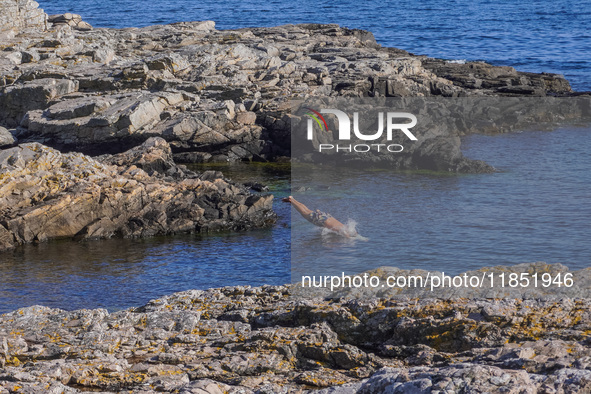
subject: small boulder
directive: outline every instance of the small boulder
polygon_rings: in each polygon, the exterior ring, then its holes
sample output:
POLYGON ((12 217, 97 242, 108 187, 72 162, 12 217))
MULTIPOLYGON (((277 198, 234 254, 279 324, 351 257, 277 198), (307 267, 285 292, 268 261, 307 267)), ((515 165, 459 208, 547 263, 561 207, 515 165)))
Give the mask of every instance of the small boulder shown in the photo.
POLYGON ((236 115, 236 121, 241 124, 247 125, 251 125, 255 123, 256 119, 256 114, 253 112, 248 111, 246 112, 241 112, 236 115))
POLYGON ((17 139, 5 128, 0 126, 0 148, 8 147, 14 145, 17 141, 17 139))

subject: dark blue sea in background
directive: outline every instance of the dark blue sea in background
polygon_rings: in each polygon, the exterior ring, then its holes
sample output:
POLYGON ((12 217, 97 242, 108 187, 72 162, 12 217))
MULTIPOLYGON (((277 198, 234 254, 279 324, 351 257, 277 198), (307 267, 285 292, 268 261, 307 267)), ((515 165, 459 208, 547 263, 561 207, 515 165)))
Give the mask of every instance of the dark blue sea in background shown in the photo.
MULTIPOLYGON (((0 274, 0 313, 36 304, 69 309, 104 307, 113 310, 142 305, 149 300, 177 291, 234 285, 284 284, 290 281, 291 225, 299 227, 301 237, 295 241, 306 247, 314 263, 327 251, 336 259, 325 266, 331 271, 362 272, 364 264, 444 270, 449 274, 484 266, 540 261, 564 263, 572 269, 586 268, 591 262, 588 233, 591 216, 591 141, 589 128, 564 128, 551 132, 532 131, 494 136, 473 136, 463 139, 463 151, 468 157, 482 159, 502 170, 495 174, 473 175, 449 175, 420 173, 362 172, 341 182, 352 182, 380 196, 390 192, 393 197, 378 210, 368 194, 335 194, 330 211, 341 219, 354 219, 369 242, 350 242, 320 235, 319 231, 296 216, 292 224, 289 205, 280 202, 280 198, 290 194, 290 170, 278 165, 240 164, 214 167, 237 181, 255 180, 267 184, 276 198, 274 208, 280 217, 276 227, 239 234, 187 235, 139 240, 108 240, 82 243, 63 241, 22 247, 1 255, 0 274), (376 245, 391 244, 387 257, 376 245), (385 209, 394 222, 383 220, 385 209)), ((470 0, 448 1, 285 1, 215 1, 45 0, 39 1, 47 13, 75 12, 96 27, 126 27, 196 20, 215 20, 219 29, 311 22, 330 23, 373 31, 379 43, 430 56, 459 60, 482 60, 499 65, 509 65, 524 71, 564 73, 575 90, 591 90, 591 3, 587 1, 539 1, 533 2, 470 0)))
POLYGON ((493 64, 513 66, 522 71, 559 73, 567 77, 575 90, 591 90, 591 1, 558 0, 517 1, 513 0, 437 0, 363 1, 343 0, 339 1, 317 0, 262 0, 240 1, 208 0, 145 1, 131 0, 40 0, 41 7, 49 14, 69 12, 78 13, 95 27, 136 27, 185 21, 214 20, 218 29, 227 29, 299 23, 336 23, 342 26, 372 31, 380 44, 407 50, 413 53, 448 59, 463 60, 483 60, 493 64))

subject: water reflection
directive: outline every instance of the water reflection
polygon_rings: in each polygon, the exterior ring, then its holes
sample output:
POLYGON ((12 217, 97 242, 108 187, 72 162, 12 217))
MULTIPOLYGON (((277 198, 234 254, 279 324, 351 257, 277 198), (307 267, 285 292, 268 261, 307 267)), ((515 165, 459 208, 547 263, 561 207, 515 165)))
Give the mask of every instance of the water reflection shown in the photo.
MULTIPOLYGON (((207 235, 183 235, 142 239, 116 239, 85 242, 57 241, 35 245, 28 245, 3 253, 0 268, 0 313, 35 304, 70 309, 103 307, 113 310, 142 304, 151 299, 178 291, 232 285, 244 285, 281 284, 289 282, 289 213, 284 205, 277 203, 275 208, 280 214, 280 220, 274 228, 240 233, 226 233, 207 235)), ((216 168, 232 179, 246 180, 250 170, 256 180, 269 185, 271 192, 279 199, 288 192, 289 171, 279 166, 262 166, 235 165, 216 168)))

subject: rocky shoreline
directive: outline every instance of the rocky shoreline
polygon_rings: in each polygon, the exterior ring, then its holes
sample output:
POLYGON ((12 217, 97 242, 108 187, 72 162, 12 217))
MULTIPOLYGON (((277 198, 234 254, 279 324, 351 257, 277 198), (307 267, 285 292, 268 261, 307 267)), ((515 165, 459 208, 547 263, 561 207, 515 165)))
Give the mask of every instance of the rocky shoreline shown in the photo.
MULTIPOLYGON (((240 230, 273 225, 272 196, 258 194, 214 171, 196 173, 177 163, 289 160, 290 153, 290 100, 324 97, 519 97, 578 96, 561 75, 522 73, 510 67, 495 67, 482 62, 452 63, 378 45, 371 33, 332 25, 299 25, 219 31, 211 21, 122 29, 94 29, 75 14, 47 16, 31 0, 0 0, 0 251, 24 244, 61 238, 82 239, 149 236, 196 231, 240 230)), ((584 393, 591 391, 591 305, 586 293, 591 279, 587 269, 574 273, 580 292, 547 294, 531 288, 525 294, 494 292, 438 294, 413 291, 363 295, 342 291, 330 299, 324 292, 310 298, 297 298, 294 286, 235 287, 188 291, 167 296, 139 307, 111 313, 103 309, 70 311, 35 306, 0 315, 0 393, 75 393, 79 392, 278 393, 314 391, 319 393, 432 392, 584 393)), ((425 139, 406 159, 389 164, 396 168, 472 172, 491 171, 490 165, 462 156, 459 135, 442 132, 425 139)), ((565 268, 535 264, 531 269, 557 273, 565 268)), ((380 274, 401 274, 396 268, 383 268, 380 274)), ((590 113, 587 100, 575 115, 590 113)))
MULTIPOLYGON (((290 156, 290 100, 304 100, 316 97, 467 97, 496 96, 544 97, 550 95, 568 96, 573 93, 568 82, 560 75, 519 72, 510 67, 497 67, 481 62, 459 64, 412 54, 399 49, 381 47, 370 32, 344 28, 334 25, 298 25, 219 31, 212 21, 183 23, 124 29, 93 29, 79 27, 81 20, 76 14, 51 16, 48 29, 21 29, 5 37, 0 54, 0 123, 20 142, 39 142, 60 150, 82 152, 88 154, 120 153, 152 137, 165 138, 179 162, 197 162, 247 160, 279 160, 290 156)), ((406 163, 406 168, 425 168, 424 160, 406 163)), ((427 153, 433 141, 426 135, 423 142, 427 153)), ((463 171, 479 171, 468 166, 463 171)))
MULTIPOLYGON (((540 97, 574 95, 567 81, 560 75, 524 73, 509 67, 497 67, 481 62, 459 64, 412 54, 399 49, 381 47, 370 32, 329 25, 311 24, 219 31, 212 21, 180 23, 128 29, 94 29, 75 14, 46 16, 32 0, 0 0, 2 15, 0 53, 0 163, 0 249, 56 238, 98 238, 116 236, 136 236, 258 227, 272 224, 271 198, 247 193, 238 185, 231 186, 217 174, 197 175, 174 164, 237 161, 287 161, 292 153, 290 101, 319 98, 458 97, 540 97), (167 150, 163 168, 145 172, 132 157, 138 149, 153 149, 154 138, 167 150), (187 197, 188 190, 202 187, 196 179, 212 183, 206 197, 187 197), (165 188, 174 190, 176 198, 164 199, 165 188), (28 171, 30 164, 43 168, 43 172, 28 171), (118 168, 100 167, 115 164, 118 168)), ((491 172, 495 169, 482 161, 465 158, 460 149, 460 135, 475 132, 502 132, 501 127, 467 127, 459 131, 441 128, 437 123, 403 154, 378 162, 371 156, 366 163, 397 169, 421 169, 456 172, 491 172)), ((567 119, 591 114, 589 100, 580 105, 570 105, 567 119)))
POLYGON ((198 174, 174 163, 169 145, 162 138, 150 138, 141 145, 121 154, 100 156, 94 158, 78 153, 64 153, 37 143, 26 143, 0 152, 0 211, 2 218, 0 225, 0 251, 24 244, 63 238, 80 240, 119 237, 142 237, 189 232, 207 232, 225 230, 242 230, 273 225, 277 216, 272 210, 273 196, 253 194, 249 188, 226 179, 218 171, 208 171, 198 174))
MULTIPOLYGON (((143 306, 110 313, 103 309, 70 311, 35 306, 0 315, 0 393, 75 393, 84 391, 144 393, 163 392, 190 393, 292 393, 313 391, 320 393, 456 393, 460 392, 555 393, 587 393, 591 388, 591 342, 591 306, 588 298, 541 298, 531 293, 529 297, 508 299, 472 297, 437 298, 341 297, 335 299, 294 297, 292 286, 264 286, 185 291, 154 300, 143 306)), ((591 279, 588 269, 574 272, 575 281, 591 279)), ((565 268, 538 264, 530 266, 540 272, 565 268)), ((519 272, 525 267, 507 267, 507 271, 519 272)))

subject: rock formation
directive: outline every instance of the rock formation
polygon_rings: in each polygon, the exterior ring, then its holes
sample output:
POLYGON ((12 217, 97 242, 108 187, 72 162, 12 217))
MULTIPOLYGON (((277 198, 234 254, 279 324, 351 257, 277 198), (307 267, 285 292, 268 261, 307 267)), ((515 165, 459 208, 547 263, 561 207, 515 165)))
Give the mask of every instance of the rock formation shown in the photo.
MULTIPOLYGON (((571 90, 567 81, 559 75, 523 73, 509 67, 496 67, 480 62, 456 64, 378 45, 371 33, 332 25, 307 24, 219 31, 211 21, 122 29, 99 29, 79 31, 81 20, 77 15, 65 14, 51 17, 54 24, 47 33, 21 34, 5 42, 5 51, 0 52, 0 123, 22 142, 38 142, 62 150, 91 154, 120 153, 156 136, 163 138, 169 143, 178 162, 199 162, 237 160, 273 160, 290 155, 290 101, 321 97, 484 96, 538 96, 570 94, 571 90)), ((422 138, 419 153, 410 152, 408 159, 388 164, 396 168, 421 168, 468 172, 488 171, 488 166, 461 157, 459 137, 447 134, 445 144, 433 136, 422 138), (449 152, 431 160, 428 156, 439 154, 443 149, 449 152)))
POLYGON ((58 27, 61 25, 66 25, 71 27, 74 29, 83 31, 92 30, 92 26, 86 22, 82 20, 81 16, 77 14, 67 13, 63 14, 51 15, 48 18, 48 22, 50 22, 53 26, 58 27))
POLYGON ((272 210, 273 196, 252 195, 246 187, 224 179, 221 173, 210 171, 199 175, 173 163, 169 145, 162 138, 151 138, 140 146, 118 155, 108 155, 94 159, 79 153, 63 153, 37 143, 28 143, 0 151, 0 251, 21 244, 61 238, 92 239, 117 236, 130 237, 142 237, 183 232, 202 232, 224 230, 241 230, 273 224, 276 217, 272 210))
POLYGON ((0 37, 6 39, 12 37, 22 30, 33 30, 42 31, 46 29, 47 25, 47 16, 42 9, 38 8, 39 4, 32 0, 0 0, 0 37))
MULTIPOLYGON (((317 169, 322 173, 322 165, 336 162, 340 169, 344 164, 358 168, 365 166, 378 166, 393 169, 423 169, 447 172, 465 173, 472 172, 480 173, 496 171, 493 167, 481 161, 467 158, 461 152, 461 136, 476 133, 502 133, 527 130, 549 130, 571 122, 591 123, 591 100, 587 97, 571 97, 473 96, 450 98, 438 96, 421 97, 354 99, 338 97, 311 99, 293 105, 291 116, 291 157, 294 162, 307 162, 309 171, 309 164, 319 164, 317 169), (340 109, 349 121, 353 120, 363 138, 357 136, 355 129, 349 130, 349 136, 343 140, 340 135, 341 121, 331 113, 323 116, 328 133, 320 128, 309 130, 310 108, 325 109, 340 109), (418 119, 412 130, 390 129, 386 114, 401 111, 418 119), (410 132, 417 140, 410 140, 406 132, 410 132), (355 122, 353 113, 359 114, 355 122)), ((393 120, 394 124, 409 124, 407 119, 393 120)))
MULTIPOLYGON (((569 83, 559 75, 524 73, 479 62, 456 64, 378 45, 370 32, 313 24, 219 31, 211 21, 125 29, 94 29, 73 13, 48 17, 31 0, 0 0, 0 251, 25 243, 61 238, 86 239, 251 228, 273 224, 272 196, 256 194, 213 171, 197 174, 175 163, 244 160, 278 160, 290 155, 290 100, 330 97, 541 97, 572 94, 569 83)), ((590 302, 582 297, 591 284, 588 269, 575 273, 579 293, 538 294, 534 288, 522 296, 483 292, 475 300, 457 292, 454 299, 427 297, 424 290, 360 295, 340 289, 336 298, 297 298, 294 286, 238 287, 183 292, 155 300, 144 306, 111 313, 105 310, 66 311, 34 306, 0 316, 0 393, 75 392, 281 393, 314 390, 321 393, 428 392, 590 392, 590 302)), ((396 168, 423 168, 464 172, 491 171, 487 164, 462 157, 459 135, 484 130, 468 121, 460 133, 442 129, 424 139, 407 159, 388 164, 396 168)), ((589 115, 589 100, 569 113, 589 115)), ((551 272, 564 268, 538 266, 534 268, 551 272)), ((382 269, 380 274, 399 273, 396 269, 382 269)))
MULTIPOLYGON (((147 393, 162 392, 195 393, 294 393, 311 391, 322 393, 431 393, 435 392, 588 393, 591 388, 590 359, 591 304, 588 299, 559 298, 543 300, 535 297, 526 299, 406 299, 374 298, 362 300, 348 297, 328 301, 322 298, 298 299, 291 296, 292 288, 285 286, 243 287, 186 291, 152 301, 142 307, 110 313, 103 309, 68 312, 39 306, 24 308, 0 317, 0 392, 56 392, 73 393, 85 391, 147 393)), ((589 269, 573 273, 577 279, 590 280, 589 269)))
POLYGON ((6 128, 0 126, 0 148, 12 146, 17 140, 14 137, 6 128))

